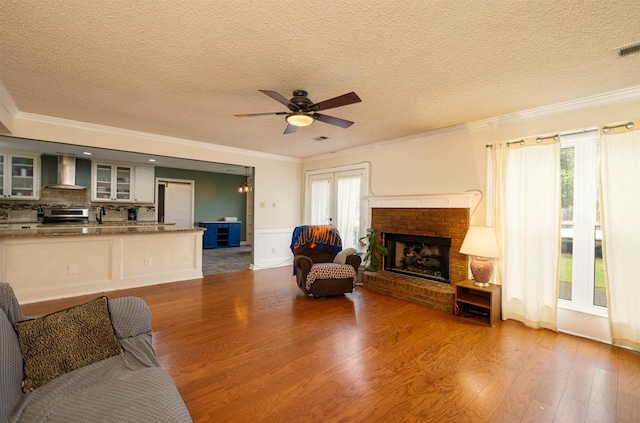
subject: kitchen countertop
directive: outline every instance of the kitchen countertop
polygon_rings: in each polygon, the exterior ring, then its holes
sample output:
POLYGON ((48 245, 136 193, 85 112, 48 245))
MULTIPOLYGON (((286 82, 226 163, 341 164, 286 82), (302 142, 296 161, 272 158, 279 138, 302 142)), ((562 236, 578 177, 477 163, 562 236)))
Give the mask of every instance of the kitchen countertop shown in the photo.
POLYGON ((50 236, 98 235, 148 234, 157 233, 162 233, 204 231, 204 228, 196 227, 179 226, 171 223, 162 223, 140 222, 136 223, 128 222, 107 222, 102 224, 93 223, 85 224, 64 224, 56 225, 49 224, 45 225, 41 224, 24 224, 25 226, 32 225, 36 226, 30 229, 0 230, 0 239, 7 238, 20 238, 50 236))

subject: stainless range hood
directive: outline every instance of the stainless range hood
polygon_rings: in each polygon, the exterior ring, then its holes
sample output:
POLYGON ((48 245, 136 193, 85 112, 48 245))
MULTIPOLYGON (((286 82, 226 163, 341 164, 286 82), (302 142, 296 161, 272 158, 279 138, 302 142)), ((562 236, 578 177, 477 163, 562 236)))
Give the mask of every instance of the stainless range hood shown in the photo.
POLYGON ((58 155, 58 177, 57 184, 53 185, 48 185, 47 188, 66 189, 79 190, 88 189, 85 187, 76 185, 75 181, 76 167, 76 157, 72 155, 62 155, 58 155))

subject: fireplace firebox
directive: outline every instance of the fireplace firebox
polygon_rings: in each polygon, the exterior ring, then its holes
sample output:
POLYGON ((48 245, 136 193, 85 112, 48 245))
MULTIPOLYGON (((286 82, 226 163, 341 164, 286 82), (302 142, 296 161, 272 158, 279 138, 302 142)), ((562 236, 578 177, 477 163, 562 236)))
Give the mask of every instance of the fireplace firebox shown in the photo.
POLYGON ((383 233, 384 244, 389 251, 389 255, 383 258, 383 270, 427 279, 443 283, 450 284, 449 268, 451 239, 447 238, 391 233, 383 233))

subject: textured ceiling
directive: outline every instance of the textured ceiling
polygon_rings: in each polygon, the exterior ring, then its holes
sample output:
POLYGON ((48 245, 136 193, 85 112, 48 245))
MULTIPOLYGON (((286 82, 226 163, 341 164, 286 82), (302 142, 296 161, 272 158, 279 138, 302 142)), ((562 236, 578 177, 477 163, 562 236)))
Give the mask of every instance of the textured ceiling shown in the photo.
POLYGON ((614 57, 614 48, 640 41, 640 1, 475 0, 453 1, 325 0, 321 2, 259 1, 77 0, 59 2, 36 0, 0 1, 0 79, 20 111, 302 158, 632 87, 640 86, 640 54, 621 59, 614 57), (329 115, 356 121, 348 130, 317 122, 292 134, 283 135, 286 124, 282 115, 236 119, 233 114, 286 111, 285 107, 257 90, 274 90, 289 98, 294 89, 305 89, 316 103, 354 90, 363 102, 325 111, 329 115), (330 137, 324 141, 312 140, 320 136, 330 137))

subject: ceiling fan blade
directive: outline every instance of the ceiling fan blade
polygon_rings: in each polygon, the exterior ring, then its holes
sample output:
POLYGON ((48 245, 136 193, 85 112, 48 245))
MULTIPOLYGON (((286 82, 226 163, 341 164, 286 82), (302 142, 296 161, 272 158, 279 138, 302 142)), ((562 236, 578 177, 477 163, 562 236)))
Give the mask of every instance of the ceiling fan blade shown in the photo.
POLYGON ((291 110, 299 111, 299 107, 295 104, 291 102, 291 101, 280 94, 274 91, 264 90, 258 90, 261 92, 286 106, 291 110))
POLYGON ((286 134, 295 133, 297 128, 296 126, 289 124, 288 124, 283 134, 286 134))
POLYGON ((341 127, 342 128, 347 128, 353 124, 354 122, 343 119, 321 114, 316 113, 313 115, 316 120, 326 123, 341 127))
POLYGON ((312 104, 308 107, 309 110, 318 111, 339 107, 359 102, 361 102, 361 100, 354 91, 350 93, 346 94, 330 99, 316 103, 312 104))
POLYGON ((248 117, 260 116, 269 115, 284 115, 289 113, 287 112, 269 112, 268 113, 264 113, 244 114, 237 114, 233 116, 241 118, 248 117))

